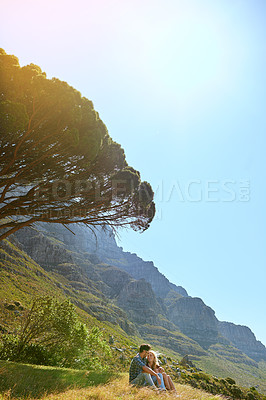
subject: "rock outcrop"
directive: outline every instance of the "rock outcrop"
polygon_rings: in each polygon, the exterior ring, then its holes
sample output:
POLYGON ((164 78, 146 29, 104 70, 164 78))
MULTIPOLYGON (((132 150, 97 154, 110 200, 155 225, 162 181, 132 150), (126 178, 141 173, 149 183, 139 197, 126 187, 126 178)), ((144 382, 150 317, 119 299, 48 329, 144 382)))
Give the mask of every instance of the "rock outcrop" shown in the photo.
POLYGON ((264 345, 259 341, 257 341, 255 336, 253 332, 248 327, 227 322, 219 322, 218 327, 221 334, 226 338, 236 347, 244 353, 254 360, 258 361, 258 362, 262 360, 266 361, 266 349, 264 345))
POLYGON ((177 286, 171 283, 163 274, 159 272, 157 268, 152 261, 144 261, 139 257, 135 254, 130 253, 122 251, 118 260, 117 266, 123 269, 136 279, 144 279, 151 284, 153 290, 157 297, 165 298, 172 289, 183 296, 188 296, 186 290, 180 286, 177 286))
MULTIPOLYGON (((144 261, 134 253, 124 252, 122 247, 117 246, 115 238, 110 228, 103 229, 99 227, 92 232, 89 228, 80 224, 70 225, 71 232, 63 226, 57 226, 46 224, 39 224, 39 229, 46 236, 50 237, 56 243, 61 244, 74 253, 78 252, 81 253, 91 261, 97 263, 103 262, 109 265, 115 266, 125 271, 136 280, 144 279, 151 284, 153 290, 157 297, 166 297, 168 293, 172 290, 184 296, 189 296, 183 287, 174 285, 155 267, 152 261, 144 261)), ((39 253, 39 249, 37 243, 32 242, 29 247, 35 246, 35 256, 39 253)), ((50 255, 46 253, 43 257, 48 260, 50 255)), ((55 250, 53 250, 52 257, 57 257, 55 250)))
POLYGON ((159 314, 162 314, 162 309, 157 301, 153 291, 150 284, 143 279, 139 280, 133 280, 126 285, 123 286, 117 298, 117 305, 125 310, 129 316, 129 319, 138 324, 143 324, 160 325, 159 314))
POLYGON ((168 309, 168 317, 183 333, 197 342, 204 348, 207 349, 211 344, 217 343, 219 334, 218 329, 218 321, 213 310, 209 307, 205 305, 203 301, 200 298, 185 297, 175 300, 173 303, 168 309))

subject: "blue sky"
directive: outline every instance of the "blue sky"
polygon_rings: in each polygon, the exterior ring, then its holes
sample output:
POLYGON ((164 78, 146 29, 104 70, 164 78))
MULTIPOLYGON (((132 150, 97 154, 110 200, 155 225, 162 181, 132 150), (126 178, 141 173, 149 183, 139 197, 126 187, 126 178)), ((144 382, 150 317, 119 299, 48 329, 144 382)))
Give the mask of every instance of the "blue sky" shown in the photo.
POLYGON ((49 77, 55 76, 66 81, 91 100, 108 128, 110 135, 124 147, 128 163, 140 171, 143 179, 151 183, 156 193, 157 214, 149 230, 142 234, 129 231, 120 232, 119 245, 128 251, 134 252, 146 260, 152 260, 161 272, 173 282, 186 288, 191 296, 200 297, 215 310, 218 319, 249 326, 259 340, 266 344, 265 309, 265 218, 265 137, 266 115, 265 67, 266 55, 265 26, 266 4, 263 0, 152 0, 75 1, 1 0, 2 19, 0 30, 1 47, 8 53, 18 55, 21 65, 32 62, 41 66, 49 77))

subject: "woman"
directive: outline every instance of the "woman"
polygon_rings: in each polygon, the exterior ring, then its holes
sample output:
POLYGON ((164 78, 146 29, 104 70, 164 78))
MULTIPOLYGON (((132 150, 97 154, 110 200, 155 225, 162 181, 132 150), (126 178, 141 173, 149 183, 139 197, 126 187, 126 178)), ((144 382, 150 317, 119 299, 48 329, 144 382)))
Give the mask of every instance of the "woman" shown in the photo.
MULTIPOLYGON (((149 350, 149 352, 147 354, 147 366, 152 369, 152 370, 158 374, 161 380, 161 385, 160 383, 159 387, 161 390, 166 390, 165 384, 164 383, 164 379, 162 374, 162 370, 161 372, 160 369, 157 357, 155 352, 151 350, 149 350)), ((158 387, 158 383, 157 380, 155 376, 151 376, 151 377, 154 382, 158 387)))
POLYGON ((149 367, 157 373, 158 373, 162 380, 162 383, 164 383, 164 386, 159 386, 168 390, 176 391, 175 387, 170 376, 166 374, 163 368, 161 367, 160 367, 157 356, 155 352, 151 350, 150 349, 147 355, 148 367, 149 367))

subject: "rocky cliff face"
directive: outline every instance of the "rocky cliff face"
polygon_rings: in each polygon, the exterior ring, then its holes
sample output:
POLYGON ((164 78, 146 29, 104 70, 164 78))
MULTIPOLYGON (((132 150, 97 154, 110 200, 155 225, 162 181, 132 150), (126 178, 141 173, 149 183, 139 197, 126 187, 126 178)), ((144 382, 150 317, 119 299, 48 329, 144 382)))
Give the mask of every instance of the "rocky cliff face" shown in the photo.
MULTIPOLYGON (((116 265, 123 269, 136 279, 144 279, 151 284, 152 288, 155 293, 157 297, 165 298, 170 291, 172 290, 184 296, 188 296, 186 290, 180 286, 177 286, 169 282, 169 280, 162 274, 158 270, 154 265, 153 261, 144 261, 139 257, 135 254, 130 253, 121 251, 120 256, 116 265)), ((107 261, 111 259, 103 257, 107 261)))
POLYGON ((207 349, 211 344, 217 343, 219 334, 218 329, 218 321, 213 310, 204 304, 204 303, 200 298, 184 297, 176 300, 168 309, 168 315, 170 320, 176 325, 177 325, 182 332, 200 344, 203 348, 207 349))
MULTIPOLYGON (((78 252, 93 260, 90 255, 94 255, 98 261, 123 269, 135 279, 144 279, 151 284, 153 290, 157 297, 166 297, 168 293, 172 290, 184 296, 188 296, 186 290, 180 286, 173 285, 154 265, 152 261, 144 261, 135 254, 123 251, 122 247, 118 247, 114 236, 111 230, 107 228, 104 230, 100 227, 93 232, 88 228, 80 224, 70 226, 72 233, 64 227, 59 225, 39 224, 38 228, 44 235, 49 237, 56 241, 60 241, 62 245, 73 252, 78 252)), ((31 242, 28 250, 37 254, 40 253, 37 243, 31 242)), ((53 257, 57 257, 54 251, 50 257, 48 250, 48 254, 44 254, 43 258, 49 262, 52 262, 53 257)))
POLYGON ((226 322, 219 322, 218 327, 221 334, 226 338, 235 346, 246 354, 251 358, 257 361, 266 360, 266 349, 264 345, 259 341, 257 341, 255 336, 251 330, 247 326, 236 325, 232 323, 226 322))
POLYGON ((51 241, 48 237, 37 230, 29 228, 25 228, 18 231, 15 236, 21 244, 23 246, 23 250, 35 260, 39 264, 44 267, 52 266, 57 265, 63 263, 73 263, 73 258, 70 252, 65 249, 60 242, 54 239, 51 241))
POLYGON ((126 285, 123 286, 117 298, 117 304, 126 311, 132 321, 138 324, 143 324, 160 325, 159 314, 162 314, 162 309, 157 301, 153 291, 150 284, 143 279, 140 280, 133 280, 126 285))

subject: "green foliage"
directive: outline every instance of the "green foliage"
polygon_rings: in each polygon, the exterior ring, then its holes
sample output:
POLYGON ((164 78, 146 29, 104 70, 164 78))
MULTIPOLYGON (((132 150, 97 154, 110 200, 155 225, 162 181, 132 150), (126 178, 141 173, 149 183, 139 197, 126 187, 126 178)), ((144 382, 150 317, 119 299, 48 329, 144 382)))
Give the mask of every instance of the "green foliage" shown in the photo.
POLYGON ((90 334, 84 324, 80 322, 75 311, 75 307, 67 300, 61 302, 49 296, 43 296, 35 299, 20 328, 17 335, 2 335, 0 350, 0 359, 14 361, 26 362, 43 365, 52 365, 101 370, 106 369, 106 364, 102 364, 101 360, 105 357, 110 357, 110 349, 106 342, 103 340, 101 331, 97 327, 93 327, 90 334))
POLYGON ((209 393, 216 395, 222 395, 235 400, 239 399, 252 400, 265 400, 265 396, 264 396, 251 388, 249 390, 241 387, 236 384, 234 379, 228 377, 225 379, 219 379, 203 372, 194 372, 190 373, 186 370, 181 374, 181 378, 178 378, 180 383, 181 382, 188 384, 195 388, 201 389, 209 393))
POLYGON ((245 398, 245 394, 244 393, 241 389, 241 388, 236 385, 231 385, 229 389, 229 392, 232 398, 237 399, 241 399, 245 398))
POLYGON ((209 375, 202 372, 198 372, 200 373, 193 373, 193 375, 194 379, 199 380, 203 380, 207 382, 211 381, 210 380, 210 376, 209 375))
POLYGON ((250 387, 251 386, 259 385, 261 393, 266 393, 266 370, 264 362, 260 362, 259 365, 255 366, 252 364, 249 365, 244 362, 241 363, 241 359, 229 360, 226 356, 225 358, 221 356, 217 357, 210 349, 209 353, 207 357, 201 357, 197 365, 199 367, 203 370, 210 374, 215 375, 225 380, 228 375, 237 382, 237 384, 244 387, 246 386, 250 387))
POLYGON ((0 115, 2 134, 7 134, 15 137, 16 132, 24 129, 28 123, 28 116, 26 112, 26 109, 24 105, 19 103, 13 103, 7 100, 8 101, 0 101, 0 115))
POLYGON ((1 336, 0 349, 0 359, 3 360, 11 360, 15 359, 19 342, 19 340, 17 336, 10 334, 5 334, 1 336))
POLYGON ((74 306, 67 300, 61 302, 48 296, 37 298, 34 300, 31 308, 25 317, 17 335, 16 336, 4 335, 2 339, 3 347, 0 356, 3 359, 32 362, 40 364, 71 364, 75 358, 84 348, 86 344, 87 332, 85 325, 79 322, 74 306))
POLYGON ((228 377, 224 379, 226 380, 225 381, 229 383, 231 385, 232 385, 236 384, 235 380, 229 377, 228 377))
POLYGON ((6 54, 1 48, 0 55, 0 143, 2 151, 0 158, 0 192, 1 198, 0 219, 9 218, 0 225, 2 231, 1 240, 20 228, 38 221, 67 223, 82 222, 95 226, 108 224, 112 226, 128 225, 137 230, 146 230, 155 215, 155 207, 153 201, 153 192, 148 182, 141 182, 139 173, 127 164, 124 151, 119 144, 114 142, 109 135, 106 127, 95 110, 91 101, 83 97, 77 90, 58 79, 47 79, 41 68, 33 64, 21 68, 16 57, 6 54))
POLYGON ((48 296, 35 299, 22 327, 20 328, 19 338, 18 357, 24 349, 24 346, 33 343, 40 345, 57 356, 59 363, 59 359, 65 365, 69 365, 74 359, 84 348, 86 343, 87 331, 85 325, 79 322, 74 306, 67 300, 61 302, 48 296))
POLYGON ((39 344, 35 343, 29 343, 24 345, 23 349, 19 353, 20 344, 18 336, 10 334, 2 335, 0 345, 0 359, 5 360, 15 360, 21 362, 25 362, 33 364, 46 365, 56 365, 57 361, 56 354, 47 348, 39 344))
POLYGON ((98 327, 94 326, 89 333, 87 338, 86 347, 84 355, 81 359, 76 360, 75 366, 81 369, 102 371, 109 370, 111 362, 110 361, 111 355, 111 351, 109 346, 103 339, 103 334, 98 327))

